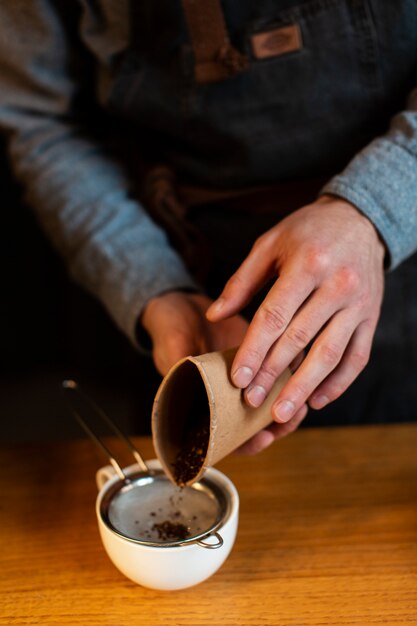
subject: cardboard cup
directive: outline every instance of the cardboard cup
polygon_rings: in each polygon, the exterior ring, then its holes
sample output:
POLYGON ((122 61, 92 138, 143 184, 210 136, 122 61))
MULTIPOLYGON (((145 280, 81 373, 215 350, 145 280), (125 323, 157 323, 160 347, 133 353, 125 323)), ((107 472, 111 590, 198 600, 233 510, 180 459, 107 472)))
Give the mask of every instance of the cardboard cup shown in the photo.
POLYGON ((152 429, 155 451, 168 477, 175 483, 174 464, 178 453, 184 444, 188 433, 202 420, 209 420, 209 439, 206 455, 202 457, 201 466, 195 475, 184 484, 191 484, 199 479, 206 468, 215 464, 272 422, 271 407, 278 394, 291 375, 288 369, 279 377, 264 403, 258 408, 251 408, 243 400, 242 390, 232 384, 230 375, 232 364, 237 348, 222 352, 215 352, 193 357, 186 357, 173 366, 162 382, 155 398, 152 414, 152 429))

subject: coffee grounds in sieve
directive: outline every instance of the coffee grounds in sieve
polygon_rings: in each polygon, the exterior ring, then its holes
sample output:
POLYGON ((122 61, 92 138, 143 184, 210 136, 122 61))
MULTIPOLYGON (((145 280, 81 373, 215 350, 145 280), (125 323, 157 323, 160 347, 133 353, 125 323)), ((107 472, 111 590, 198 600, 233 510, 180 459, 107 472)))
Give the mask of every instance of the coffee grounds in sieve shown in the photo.
POLYGON ((183 540, 190 536, 190 533, 188 529, 184 524, 180 523, 174 523, 166 519, 164 522, 158 523, 153 524, 152 529, 158 533, 158 538, 163 541, 167 541, 171 540, 176 541, 183 540))
POLYGON ((219 503, 216 497, 208 490, 198 488, 174 486, 168 478, 161 473, 152 478, 147 476, 141 476, 124 486, 111 497, 108 506, 108 521, 112 528, 124 536, 141 541, 160 543, 161 544, 180 541, 200 535, 215 524, 219 516, 219 503))
POLYGON ((202 467, 207 452, 210 430, 209 425, 206 421, 205 423, 199 424, 188 433, 184 444, 180 449, 176 456, 175 460, 173 464, 175 481, 179 486, 183 486, 189 481, 196 477, 202 467))

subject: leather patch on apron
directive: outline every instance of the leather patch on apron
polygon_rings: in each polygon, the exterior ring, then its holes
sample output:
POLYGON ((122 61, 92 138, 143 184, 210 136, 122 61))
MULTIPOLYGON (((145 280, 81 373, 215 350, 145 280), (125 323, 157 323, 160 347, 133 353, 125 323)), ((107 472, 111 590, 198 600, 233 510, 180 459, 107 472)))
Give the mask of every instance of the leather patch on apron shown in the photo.
POLYGON ((298 23, 286 26, 277 28, 273 30, 252 35, 251 40, 252 51, 256 59, 264 59, 278 56, 300 50, 302 46, 301 32, 298 23))

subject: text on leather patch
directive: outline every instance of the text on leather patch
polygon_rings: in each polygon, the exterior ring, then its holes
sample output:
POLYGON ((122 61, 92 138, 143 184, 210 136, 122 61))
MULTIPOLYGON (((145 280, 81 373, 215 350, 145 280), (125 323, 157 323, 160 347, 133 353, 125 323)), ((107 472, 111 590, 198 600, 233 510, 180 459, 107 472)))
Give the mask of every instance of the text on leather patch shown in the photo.
POLYGON ((302 43, 301 32, 297 23, 272 30, 252 35, 251 39, 252 51, 256 59, 263 59, 281 55, 302 49, 302 43))

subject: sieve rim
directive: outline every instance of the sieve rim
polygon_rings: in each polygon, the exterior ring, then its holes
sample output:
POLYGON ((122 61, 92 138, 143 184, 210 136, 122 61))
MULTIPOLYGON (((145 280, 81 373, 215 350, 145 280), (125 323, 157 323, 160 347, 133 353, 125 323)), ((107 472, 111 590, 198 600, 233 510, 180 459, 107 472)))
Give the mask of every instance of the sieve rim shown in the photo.
MULTIPOLYGON (((205 491, 212 492, 219 506, 219 512, 214 523, 202 532, 183 539, 169 542, 153 541, 131 537, 118 530, 111 522, 109 518, 109 507, 113 497, 127 484, 127 480, 117 479, 112 479, 104 486, 99 494, 97 509, 101 520, 109 531, 121 539, 140 546, 163 549, 189 546, 193 544, 203 545, 202 541, 212 536, 217 539, 218 544, 203 544, 207 548, 221 547, 223 541, 218 532, 229 519, 232 513, 232 494, 227 486, 221 485, 214 476, 203 476, 200 480, 187 488, 192 489, 202 485, 205 491)), ((147 478, 154 480, 160 477, 171 483, 162 468, 156 467, 151 475, 139 469, 125 468, 125 472, 129 482, 133 482, 141 478, 147 478)))

